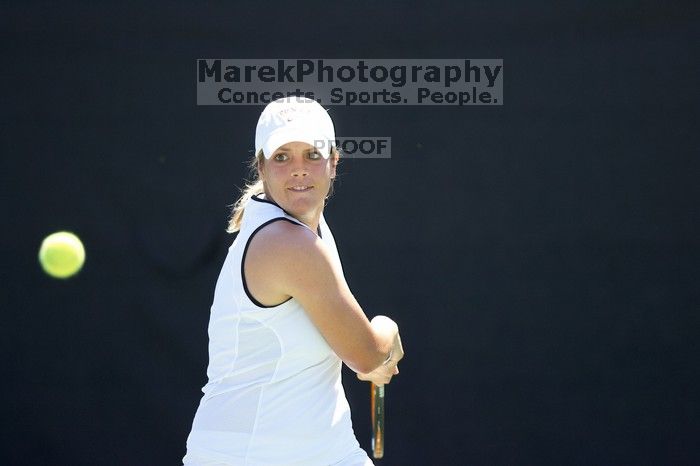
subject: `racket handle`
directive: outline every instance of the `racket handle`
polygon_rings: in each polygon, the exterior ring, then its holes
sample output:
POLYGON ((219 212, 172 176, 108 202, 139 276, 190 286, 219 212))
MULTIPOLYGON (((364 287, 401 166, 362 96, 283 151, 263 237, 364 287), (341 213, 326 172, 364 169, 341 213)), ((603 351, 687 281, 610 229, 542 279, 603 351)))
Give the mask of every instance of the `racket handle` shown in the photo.
POLYGON ((372 443, 373 457, 376 459, 381 459, 384 454, 385 415, 385 408, 384 404, 385 394, 385 389, 384 385, 376 385, 372 382, 371 387, 371 401, 372 423, 372 443))

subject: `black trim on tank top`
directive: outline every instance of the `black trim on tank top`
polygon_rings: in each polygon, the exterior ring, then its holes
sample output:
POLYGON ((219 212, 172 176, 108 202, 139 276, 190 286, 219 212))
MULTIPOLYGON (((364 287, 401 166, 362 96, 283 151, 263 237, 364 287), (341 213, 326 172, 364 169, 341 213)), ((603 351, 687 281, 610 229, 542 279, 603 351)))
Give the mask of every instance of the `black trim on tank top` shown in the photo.
MULTIPOLYGON (((257 197, 259 195, 252 195, 251 199, 259 202, 268 203, 273 205, 277 207, 281 210, 287 215, 291 217, 294 217, 290 213, 285 210, 275 202, 267 199, 264 199, 257 197)), ((320 225, 317 228, 317 232, 318 236, 322 238, 321 230, 320 225)))
POLYGON ((291 216, 291 214, 285 210, 275 202, 268 199, 263 199, 258 197, 258 195, 254 195, 250 198, 252 199, 259 202, 268 203, 273 205, 279 208, 286 214, 291 216))
MULTIPOLYGON (((244 290, 249 299, 257 306, 263 308, 273 308, 281 305, 292 299, 291 295, 286 301, 273 305, 265 305, 261 303, 255 298, 252 295, 248 288, 245 276, 244 269, 245 260, 248 248, 252 239, 257 232, 267 225, 280 220, 286 221, 295 225, 303 226, 285 217, 277 217, 265 222, 254 230, 248 238, 242 255, 241 264, 241 277, 244 290)), ((260 201, 266 201, 261 199, 260 201)))

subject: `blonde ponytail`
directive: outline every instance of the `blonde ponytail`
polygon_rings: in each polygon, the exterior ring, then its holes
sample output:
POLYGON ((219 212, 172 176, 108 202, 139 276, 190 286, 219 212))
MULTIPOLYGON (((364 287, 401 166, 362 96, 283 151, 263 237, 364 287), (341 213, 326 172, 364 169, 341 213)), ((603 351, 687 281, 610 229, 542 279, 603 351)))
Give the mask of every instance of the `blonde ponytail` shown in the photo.
POLYGON ((258 173, 257 166, 262 156, 262 151, 260 151, 251 161, 249 168, 253 178, 253 182, 248 182, 243 190, 241 196, 232 207, 232 212, 227 229, 227 233, 234 233, 240 230, 240 229, 245 207, 252 196, 262 194, 264 191, 263 180, 260 179, 258 173))

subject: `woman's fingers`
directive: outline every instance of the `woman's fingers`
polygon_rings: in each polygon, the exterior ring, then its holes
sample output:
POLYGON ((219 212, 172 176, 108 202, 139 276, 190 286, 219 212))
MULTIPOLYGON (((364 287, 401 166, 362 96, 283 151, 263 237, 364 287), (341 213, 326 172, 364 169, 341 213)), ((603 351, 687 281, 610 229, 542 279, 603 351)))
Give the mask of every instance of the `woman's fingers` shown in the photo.
POLYGON ((357 377, 359 380, 372 382, 376 384, 389 384, 393 376, 399 373, 398 366, 388 367, 390 366, 383 366, 370 373, 366 374, 362 373, 357 373, 357 377))

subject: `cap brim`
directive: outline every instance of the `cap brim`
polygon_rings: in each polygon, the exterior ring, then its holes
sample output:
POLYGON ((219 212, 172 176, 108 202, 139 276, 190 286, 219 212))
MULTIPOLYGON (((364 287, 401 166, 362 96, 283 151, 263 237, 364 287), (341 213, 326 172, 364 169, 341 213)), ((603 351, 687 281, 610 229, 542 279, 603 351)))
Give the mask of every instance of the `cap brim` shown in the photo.
POLYGON ((333 143, 328 137, 321 136, 316 132, 307 131, 299 128, 294 128, 284 127, 272 133, 265 142, 262 147, 265 158, 269 159, 275 150, 287 143, 292 142, 301 142, 306 143, 318 149, 325 159, 329 158, 330 152, 330 148, 333 143))

